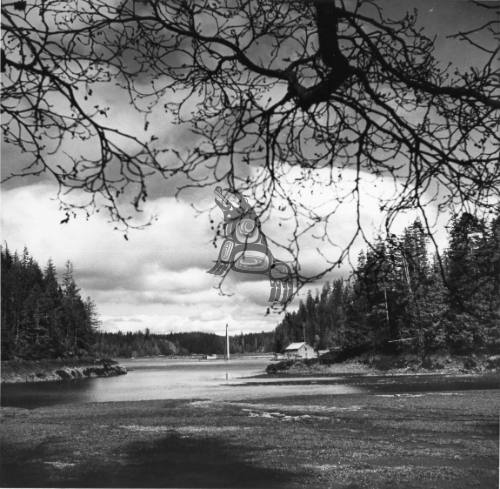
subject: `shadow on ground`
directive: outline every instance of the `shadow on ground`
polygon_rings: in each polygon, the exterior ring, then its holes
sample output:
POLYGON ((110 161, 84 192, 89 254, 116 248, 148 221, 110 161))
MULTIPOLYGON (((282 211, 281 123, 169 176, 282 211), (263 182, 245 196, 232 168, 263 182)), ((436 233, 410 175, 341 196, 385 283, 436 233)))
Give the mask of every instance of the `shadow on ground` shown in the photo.
MULTIPOLYGON (((106 460, 94 460, 90 463, 83 461, 74 466, 51 462, 38 450, 9 450, 7 446, 2 446, 1 476, 1 487, 194 487, 232 487, 237 488, 254 487, 286 487, 292 478, 296 480, 297 475, 283 470, 275 470, 253 465, 248 459, 253 451, 213 438, 187 438, 174 434, 157 440, 135 442, 129 445, 116 456, 108 455, 106 460)), ((49 456, 49 460, 54 460, 53 456, 49 456)))

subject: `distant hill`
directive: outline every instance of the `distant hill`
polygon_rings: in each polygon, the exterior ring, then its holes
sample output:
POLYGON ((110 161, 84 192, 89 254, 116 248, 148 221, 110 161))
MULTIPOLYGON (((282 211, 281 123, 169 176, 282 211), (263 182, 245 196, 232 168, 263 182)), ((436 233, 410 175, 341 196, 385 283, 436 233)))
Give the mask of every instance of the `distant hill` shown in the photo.
MULTIPOLYGON (((133 357, 163 355, 214 354, 223 354, 225 350, 225 337, 211 333, 199 332, 193 332, 162 334, 152 334, 147 328, 144 332, 110 333, 98 333, 96 337, 95 350, 97 355, 105 357, 133 357)), ((264 353, 273 351, 274 332, 242 334, 230 337, 230 352, 235 353, 264 353)))

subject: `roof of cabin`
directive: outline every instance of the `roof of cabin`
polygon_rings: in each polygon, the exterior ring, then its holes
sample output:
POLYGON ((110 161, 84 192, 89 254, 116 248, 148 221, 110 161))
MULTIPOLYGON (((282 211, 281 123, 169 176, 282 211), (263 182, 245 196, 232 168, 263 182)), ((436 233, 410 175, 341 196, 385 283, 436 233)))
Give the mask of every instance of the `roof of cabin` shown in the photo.
POLYGON ((304 342, 297 342, 295 343, 291 343, 285 350, 285 351, 296 350, 300 349, 303 346, 307 344, 304 342))

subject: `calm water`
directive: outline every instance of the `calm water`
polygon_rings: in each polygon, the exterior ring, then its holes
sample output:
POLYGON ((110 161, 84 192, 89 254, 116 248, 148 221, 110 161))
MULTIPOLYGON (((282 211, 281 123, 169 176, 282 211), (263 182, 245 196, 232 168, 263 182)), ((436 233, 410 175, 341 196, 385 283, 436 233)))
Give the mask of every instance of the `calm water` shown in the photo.
POLYGON ((475 377, 465 376, 444 377, 440 376, 423 376, 386 377, 355 375, 340 375, 336 377, 280 378, 255 378, 256 375, 263 374, 269 362, 267 358, 237 359, 226 362, 222 360, 202 361, 186 361, 157 358, 120 361, 129 369, 128 375, 106 378, 85 379, 73 381, 7 385, 1 387, 1 405, 30 408, 59 404, 89 402, 126 401, 161 399, 208 399, 219 400, 252 399, 270 397, 321 394, 333 395, 366 393, 381 394, 427 392, 499 388, 498 376, 475 377))

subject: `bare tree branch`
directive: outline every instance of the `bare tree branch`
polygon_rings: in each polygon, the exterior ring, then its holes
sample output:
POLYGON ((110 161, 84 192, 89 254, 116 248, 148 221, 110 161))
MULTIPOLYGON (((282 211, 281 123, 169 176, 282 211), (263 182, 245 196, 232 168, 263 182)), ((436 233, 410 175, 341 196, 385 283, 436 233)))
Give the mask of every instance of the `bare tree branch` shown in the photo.
POLYGON ((385 212, 387 225, 408 208, 424 210, 431 203, 441 209, 464 209, 488 212, 498 204, 500 189, 500 123, 499 22, 495 15, 480 27, 457 33, 450 42, 464 41, 487 56, 484 64, 461 72, 436 60, 434 42, 421 31, 415 13, 390 21, 372 0, 298 1, 214 0, 74 1, 33 1, 2 4, 2 127, 5 141, 17 146, 30 160, 5 179, 49 173, 59 185, 59 199, 68 216, 81 209, 88 214, 102 208, 125 229, 136 222, 126 202, 139 212, 148 196, 148 181, 154 174, 178 182, 178 191, 223 184, 253 199, 261 221, 274 217, 282 204, 293 214, 285 223, 289 238, 275 243, 296 259, 306 234, 333 248, 340 246, 331 232, 336 210, 348 197, 356 201, 357 227, 333 260, 323 252, 325 264, 321 271, 302 279, 318 278, 339 265, 358 236, 369 238, 361 224, 362 181, 366 176, 395 183, 397 194, 380 197, 380 209, 385 212), (143 133, 121 129, 111 109, 96 94, 101 88, 114 85, 145 123, 143 133), (333 192, 328 212, 312 207, 290 193, 289 179, 306 189, 320 181, 333 192), (161 112, 168 123, 192 131, 189 144, 169 140, 153 123, 161 112), (78 188, 88 199, 75 205, 66 194, 78 188), (490 45, 475 40, 479 32, 491 35, 490 45), (348 171, 357 175, 352 182, 341 181, 348 171))

